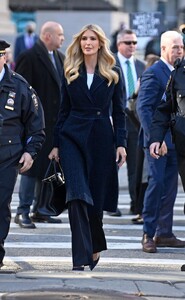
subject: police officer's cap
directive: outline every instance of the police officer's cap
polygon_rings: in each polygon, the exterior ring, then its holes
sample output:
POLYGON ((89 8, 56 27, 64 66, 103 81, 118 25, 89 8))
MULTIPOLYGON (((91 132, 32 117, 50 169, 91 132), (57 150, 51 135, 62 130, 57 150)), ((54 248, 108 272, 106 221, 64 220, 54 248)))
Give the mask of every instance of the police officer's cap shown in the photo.
POLYGON ((6 54, 5 53, 5 49, 9 47, 10 47, 10 43, 9 45, 6 41, 3 40, 0 40, 0 55, 6 54))

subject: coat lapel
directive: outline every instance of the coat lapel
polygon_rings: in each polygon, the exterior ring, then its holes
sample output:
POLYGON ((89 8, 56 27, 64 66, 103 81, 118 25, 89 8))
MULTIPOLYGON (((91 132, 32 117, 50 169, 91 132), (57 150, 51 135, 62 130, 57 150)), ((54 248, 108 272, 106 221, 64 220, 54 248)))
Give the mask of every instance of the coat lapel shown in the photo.
POLYGON ((97 68, 94 74, 93 81, 91 85, 90 89, 88 88, 87 83, 87 75, 86 71, 85 66, 82 66, 80 69, 80 76, 78 78, 78 83, 89 99, 92 103, 95 103, 95 99, 93 97, 94 92, 104 83, 105 83, 105 79, 98 74, 98 72, 97 68))
POLYGON ((92 84, 90 88, 90 92, 93 94, 96 90, 97 89, 104 83, 105 83, 105 78, 104 78, 97 73, 97 70, 94 74, 93 80, 92 84))
POLYGON ((53 78, 57 83, 59 86, 60 88, 60 79, 57 72, 54 67, 48 55, 48 53, 44 45, 41 44, 43 43, 39 40, 38 42, 37 40, 37 54, 42 62, 45 66, 46 68, 53 78))

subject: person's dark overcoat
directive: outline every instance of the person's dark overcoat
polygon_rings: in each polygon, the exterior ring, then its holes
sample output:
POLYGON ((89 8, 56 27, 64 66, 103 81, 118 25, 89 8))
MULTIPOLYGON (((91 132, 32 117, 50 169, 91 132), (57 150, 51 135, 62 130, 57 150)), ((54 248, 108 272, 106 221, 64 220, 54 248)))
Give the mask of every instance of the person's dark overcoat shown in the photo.
POLYGON ((53 139, 53 130, 56 122, 61 100, 61 80, 63 69, 63 65, 64 55, 59 51, 54 51, 58 62, 58 72, 54 67, 49 57, 48 52, 46 48, 39 38, 39 40, 36 43, 31 49, 26 51, 20 55, 16 65, 15 71, 21 74, 29 83, 36 91, 41 101, 44 110, 46 129, 45 127, 46 136, 46 140, 41 151, 38 156, 32 168, 27 173, 27 175, 40 178, 41 179, 43 178, 49 163, 48 155, 52 149, 53 139))
POLYGON ((118 169, 116 161, 116 147, 126 145, 125 115, 124 111, 126 99, 121 78, 121 74, 118 68, 116 69, 120 76, 120 80, 117 84, 113 83, 108 87, 108 81, 99 75, 98 70, 95 73, 91 87, 88 90, 86 72, 85 67, 80 70, 80 76, 68 85, 64 77, 62 84, 62 102, 55 134, 55 141, 54 146, 59 146, 60 156, 66 182, 67 196, 67 201, 78 199, 82 200, 91 205, 94 205, 96 210, 101 213, 104 210, 111 211, 115 211, 117 207, 118 195, 118 169), (113 128, 110 117, 112 113, 113 128))

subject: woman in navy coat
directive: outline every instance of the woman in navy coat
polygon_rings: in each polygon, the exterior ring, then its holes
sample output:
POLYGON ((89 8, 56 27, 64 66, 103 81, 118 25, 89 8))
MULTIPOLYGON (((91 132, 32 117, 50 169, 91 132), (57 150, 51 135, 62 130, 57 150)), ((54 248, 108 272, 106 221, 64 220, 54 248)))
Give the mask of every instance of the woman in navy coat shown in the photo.
POLYGON ((105 237, 103 229, 103 211, 116 211, 118 198, 118 167, 122 166, 126 159, 126 142, 125 115, 124 111, 126 99, 123 87, 120 70, 115 65, 115 60, 109 49, 108 41, 102 29, 96 25, 86 25, 79 33, 75 35, 71 44, 67 50, 64 65, 64 77, 62 81, 62 101, 54 138, 54 147, 49 156, 50 159, 60 159, 64 173, 67 193, 66 198, 68 205, 69 219, 72 235, 72 244, 73 270, 84 270, 84 266, 88 265, 92 270, 98 262, 100 256, 100 252, 107 249, 105 237))

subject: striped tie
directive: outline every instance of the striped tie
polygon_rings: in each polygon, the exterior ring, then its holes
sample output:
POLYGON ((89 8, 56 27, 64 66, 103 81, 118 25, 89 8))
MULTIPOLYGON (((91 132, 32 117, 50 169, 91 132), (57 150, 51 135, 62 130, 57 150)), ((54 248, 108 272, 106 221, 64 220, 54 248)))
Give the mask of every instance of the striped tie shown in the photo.
POLYGON ((131 67, 130 62, 129 60, 126 61, 127 67, 127 77, 128 83, 129 93, 129 97, 133 95, 131 94, 133 94, 135 90, 135 86, 133 76, 131 67))

